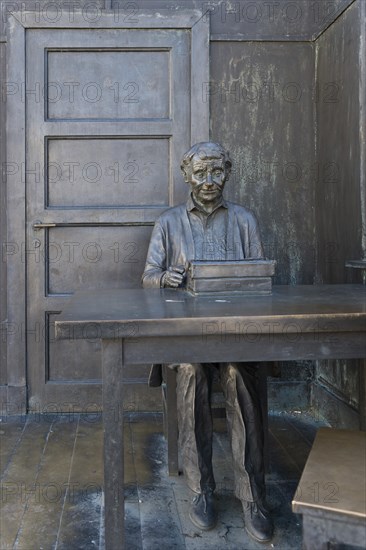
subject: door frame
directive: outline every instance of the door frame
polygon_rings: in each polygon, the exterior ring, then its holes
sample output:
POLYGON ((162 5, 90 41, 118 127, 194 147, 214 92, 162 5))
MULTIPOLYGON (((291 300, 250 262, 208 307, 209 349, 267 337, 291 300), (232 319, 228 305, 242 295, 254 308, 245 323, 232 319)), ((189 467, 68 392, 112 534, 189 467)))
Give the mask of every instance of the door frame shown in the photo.
POLYGON ((191 143, 209 140, 209 103, 203 95, 203 85, 209 82, 209 18, 207 13, 192 9, 175 12, 150 12, 137 13, 134 18, 123 16, 112 12, 99 13, 97 20, 92 23, 85 18, 83 12, 75 11, 71 21, 69 13, 61 13, 55 22, 36 17, 34 12, 14 12, 9 16, 8 33, 7 80, 13 87, 7 98, 7 125, 6 129, 7 141, 7 239, 5 252, 7 264, 7 303, 8 309, 6 339, 7 352, 8 400, 11 401, 12 411, 20 413, 27 410, 27 338, 29 334, 42 338, 42 329, 27 326, 27 298, 26 294, 27 252, 26 248, 27 224, 32 221, 26 219, 26 105, 25 96, 26 70, 26 29, 83 29, 185 29, 191 31, 191 143), (39 329, 40 335, 34 334, 39 329))

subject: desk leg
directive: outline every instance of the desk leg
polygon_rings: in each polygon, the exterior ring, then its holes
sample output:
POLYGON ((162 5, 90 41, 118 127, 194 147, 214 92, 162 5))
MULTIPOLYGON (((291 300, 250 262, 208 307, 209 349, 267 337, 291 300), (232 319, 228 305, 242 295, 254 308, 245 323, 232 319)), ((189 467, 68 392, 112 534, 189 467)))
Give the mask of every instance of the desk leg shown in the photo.
POLYGON ((123 340, 102 340, 103 412, 104 452, 104 484, 105 506, 104 512, 105 520, 105 550, 124 549, 124 494, 123 487, 124 479, 123 436, 123 340))

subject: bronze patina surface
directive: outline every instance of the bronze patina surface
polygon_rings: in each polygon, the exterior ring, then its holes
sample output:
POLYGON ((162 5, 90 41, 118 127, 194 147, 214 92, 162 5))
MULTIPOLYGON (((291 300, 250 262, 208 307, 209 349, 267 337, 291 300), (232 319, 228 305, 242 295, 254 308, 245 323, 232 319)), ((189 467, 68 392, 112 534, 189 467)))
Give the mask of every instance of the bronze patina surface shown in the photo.
POLYGON ((366 433, 361 431, 345 430, 326 428, 321 428, 318 432, 299 484, 300 489, 296 494, 292 503, 294 512, 302 513, 311 508, 321 509, 348 516, 354 516, 366 519, 366 433), (304 489, 308 487, 313 487, 315 492, 319 486, 323 489, 327 483, 329 490, 324 498, 319 498, 304 489))
MULTIPOLYGON (((222 302, 209 298, 195 298, 182 291, 164 290, 110 290, 77 292, 69 301, 55 323, 58 338, 102 340, 104 455, 104 470, 106 509, 110 525, 119 540, 123 540, 123 446, 122 441, 123 419, 123 378, 125 365, 143 364, 150 360, 156 362, 204 360, 249 360, 260 361, 293 358, 306 359, 366 357, 366 300, 365 287, 361 285, 326 285, 322 286, 274 287, 272 297, 249 297, 222 302), (263 336, 259 334, 263 327, 263 336)), ((114 545, 105 546, 112 550, 114 545)))
POLYGON ((268 260, 244 260, 235 262, 223 261, 219 262, 191 261, 188 268, 186 286, 189 291, 196 295, 210 294, 214 293, 229 294, 235 293, 255 295, 270 294, 272 287, 272 280, 271 278, 274 274, 276 261, 268 260))
MULTIPOLYGON (((127 327, 134 322, 137 337, 202 335, 202 323, 221 323, 220 333, 229 335, 234 322, 248 322, 247 333, 258 334, 258 327, 267 327, 266 334, 279 334, 286 330, 287 332, 336 333, 359 331, 366 332, 366 287, 362 285, 345 285, 322 285, 274 286, 271 296, 235 297, 222 299, 213 297, 194 297, 184 290, 161 289, 103 289, 96 293, 92 291, 78 291, 68 302, 55 322, 58 338, 84 338, 88 330, 92 331, 93 323, 99 336, 104 338, 113 337, 113 329, 120 327, 121 336, 128 337, 127 327), (268 323, 272 323, 270 331, 268 323)), ((334 338, 331 343, 335 344, 334 338)))
POLYGON ((366 542, 366 434, 362 431, 344 430, 328 428, 320 428, 318 432, 303 472, 295 495, 292 502, 292 510, 303 515, 303 549, 322 548, 328 548, 331 541, 331 547, 346 546, 365 548, 366 542))
MULTIPOLYGON (((255 274, 250 279, 245 272, 248 268, 247 262, 265 260, 258 222, 253 212, 241 205, 223 200, 223 190, 230 175, 232 164, 228 153, 219 143, 204 142, 193 145, 183 156, 181 166, 184 179, 191 189, 187 203, 169 209, 157 219, 152 233, 142 280, 144 288, 186 288, 194 294, 208 294, 234 296, 241 294, 270 294, 271 278, 262 274, 263 265, 256 265, 255 274), (225 278, 220 273, 226 262, 225 278)), ((273 536, 273 526, 266 504, 263 446, 263 420, 260 405, 258 366, 243 349, 240 358, 221 355, 210 331, 205 340, 195 342, 196 353, 188 361, 175 357, 170 367, 177 371, 177 405, 180 443, 183 471, 188 485, 195 494, 189 515, 194 524, 204 530, 212 529, 217 523, 213 493, 216 486, 212 466, 212 427, 211 392, 214 368, 218 373, 225 399, 229 437, 231 443, 235 481, 235 496, 242 501, 246 531, 254 540, 267 543, 273 536)), ((150 378, 150 385, 158 385, 161 379, 161 365, 153 365, 150 378)), ((258 344, 270 350, 271 344, 262 340, 262 328, 258 344)), ((283 343, 289 360, 292 354, 283 343)), ((239 337, 246 330, 239 325, 239 337)), ((215 334, 217 328, 214 324, 211 328, 215 334)))

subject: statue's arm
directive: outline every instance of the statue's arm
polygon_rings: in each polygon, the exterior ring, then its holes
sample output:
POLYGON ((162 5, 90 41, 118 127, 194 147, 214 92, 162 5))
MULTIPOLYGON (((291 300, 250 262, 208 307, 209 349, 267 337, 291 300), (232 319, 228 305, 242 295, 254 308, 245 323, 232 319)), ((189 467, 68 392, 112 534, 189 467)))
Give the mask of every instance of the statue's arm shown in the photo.
POLYGON ((162 277, 163 277, 166 270, 166 241, 163 229, 159 221, 156 221, 151 237, 144 271, 142 277, 142 286, 145 288, 161 288, 162 277))

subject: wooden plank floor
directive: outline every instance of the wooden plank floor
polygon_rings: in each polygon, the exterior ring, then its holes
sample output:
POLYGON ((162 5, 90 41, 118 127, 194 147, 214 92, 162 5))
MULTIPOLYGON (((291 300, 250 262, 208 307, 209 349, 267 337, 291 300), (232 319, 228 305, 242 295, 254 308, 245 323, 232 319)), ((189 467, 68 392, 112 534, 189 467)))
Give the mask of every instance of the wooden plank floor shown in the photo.
MULTIPOLYGON (((319 424, 304 416, 276 415, 270 416, 270 447, 271 467, 267 478, 268 500, 275 522, 276 530, 274 540, 268 545, 255 543, 245 534, 240 502, 233 497, 233 478, 230 453, 224 420, 218 418, 214 439, 214 466, 216 478, 219 521, 217 528, 212 531, 203 533, 191 524, 188 513, 192 495, 185 485, 183 475, 173 479, 167 476, 166 443, 162 434, 162 416, 157 413, 129 413, 126 418, 125 441, 125 461, 127 550, 165 550, 177 549, 200 550, 255 550, 259 548, 277 548, 283 550, 296 550, 301 548, 301 519, 291 512, 291 501, 319 424)), ((0 550, 87 550, 104 548, 102 456, 102 426, 100 414, 66 415, 27 416, 14 418, 3 418, 0 424, 1 444, 0 448, 1 496, 0 550)), ((315 488, 301 488, 312 492, 315 488)))

